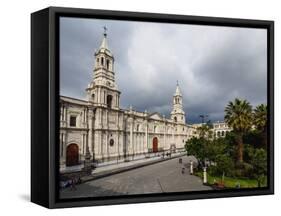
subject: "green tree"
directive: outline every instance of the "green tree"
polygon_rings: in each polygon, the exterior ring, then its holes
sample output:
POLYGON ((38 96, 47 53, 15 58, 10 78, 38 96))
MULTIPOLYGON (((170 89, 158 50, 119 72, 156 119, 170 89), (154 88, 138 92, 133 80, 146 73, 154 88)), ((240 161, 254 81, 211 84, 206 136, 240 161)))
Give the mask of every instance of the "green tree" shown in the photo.
POLYGON ((197 128, 197 132, 198 132, 200 138, 204 138, 208 140, 212 139, 213 135, 212 126, 211 124, 202 124, 201 126, 197 128))
POLYGON ((246 133, 243 137, 243 143, 247 143, 254 147, 255 148, 259 148, 264 147, 261 141, 263 138, 262 139, 262 135, 257 129, 253 129, 255 130, 252 130, 246 133))
POLYGON ((211 141, 205 146, 206 150, 205 149, 207 157, 211 162, 216 162, 217 157, 220 155, 228 154, 227 146, 224 138, 219 138, 211 141))
POLYGON ((225 120, 228 125, 233 128, 234 133, 236 134, 238 162, 243 163, 243 136, 246 132, 250 130, 252 125, 252 108, 248 101, 244 100, 241 100, 237 98, 233 102, 229 102, 225 109, 225 120))
POLYGON ((230 158, 231 156, 232 160, 237 161, 237 147, 236 142, 237 138, 235 133, 232 131, 231 131, 227 133, 224 139, 224 141, 226 145, 226 149, 229 156, 230 158))
POLYGON ((206 153, 206 140, 204 138, 200 137, 200 138, 193 137, 187 141, 185 147, 186 150, 188 155, 192 155, 195 156, 199 163, 200 168, 201 167, 206 159, 207 154, 206 153))
POLYGON ((211 167, 209 167, 210 173, 215 174, 213 175, 218 175, 222 176, 222 180, 223 180, 223 176, 227 175, 230 176, 232 175, 234 168, 234 166, 232 154, 232 146, 228 143, 226 138, 221 137, 211 141, 209 145, 206 146, 207 150, 206 151, 209 159, 211 163, 211 167))
POLYGON ((267 173, 267 153, 264 149, 260 148, 261 149, 255 149, 252 155, 252 162, 253 170, 253 174, 256 179, 258 183, 258 187, 261 187, 262 183, 265 181, 267 173))
POLYGON ((261 133, 262 139, 262 146, 265 148, 267 148, 267 105, 263 104, 259 104, 254 110, 253 115, 253 122, 257 130, 261 133))
POLYGON ((234 164, 232 159, 226 154, 219 154, 221 155, 217 155, 216 160, 216 167, 218 174, 220 174, 222 177, 222 183, 224 180, 224 175, 231 176, 234 170, 234 164))

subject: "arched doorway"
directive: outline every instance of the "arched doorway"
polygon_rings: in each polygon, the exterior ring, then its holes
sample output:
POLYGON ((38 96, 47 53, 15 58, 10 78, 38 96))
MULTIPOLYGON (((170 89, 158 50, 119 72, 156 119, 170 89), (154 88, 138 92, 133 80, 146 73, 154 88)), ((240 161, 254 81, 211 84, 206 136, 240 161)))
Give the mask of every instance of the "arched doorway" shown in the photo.
POLYGON ((71 144, 67 146, 66 153, 66 166, 71 166, 78 165, 79 161, 79 148, 77 144, 71 144))
POLYGON ((157 137, 154 137, 153 140, 153 152, 158 152, 158 141, 157 137))

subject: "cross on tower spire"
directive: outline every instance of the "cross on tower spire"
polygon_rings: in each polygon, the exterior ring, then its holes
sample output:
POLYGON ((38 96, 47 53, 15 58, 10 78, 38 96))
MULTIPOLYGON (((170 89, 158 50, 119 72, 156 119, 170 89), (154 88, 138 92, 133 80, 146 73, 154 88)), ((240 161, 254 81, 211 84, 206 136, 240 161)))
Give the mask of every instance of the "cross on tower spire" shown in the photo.
POLYGON ((106 26, 103 26, 104 32, 104 37, 108 36, 107 35, 107 30, 106 26))

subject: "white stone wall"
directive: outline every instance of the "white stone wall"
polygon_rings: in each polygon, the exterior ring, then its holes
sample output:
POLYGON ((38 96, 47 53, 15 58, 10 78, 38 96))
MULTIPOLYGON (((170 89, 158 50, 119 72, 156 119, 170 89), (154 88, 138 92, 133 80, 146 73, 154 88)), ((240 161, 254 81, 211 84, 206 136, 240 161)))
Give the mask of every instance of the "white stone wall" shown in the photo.
POLYGON ((215 122, 217 123, 213 123, 213 127, 214 135, 216 138, 221 137, 225 137, 227 133, 231 131, 233 129, 229 127, 228 126, 225 122, 215 122))
POLYGON ((81 164, 85 158, 87 143, 89 146, 89 151, 93 160, 100 162, 115 160, 123 160, 125 156, 131 159, 135 156, 144 156, 153 150, 153 138, 157 136, 158 142, 158 150, 168 151, 173 144, 179 149, 184 147, 186 140, 190 139, 189 128, 187 125, 174 122, 166 118, 154 116, 149 117, 149 114, 145 113, 110 109, 103 107, 95 107, 85 101, 80 101, 73 99, 68 99, 61 97, 61 126, 60 145, 61 165, 64 165, 66 160, 66 149, 69 144, 74 143, 78 145, 79 149, 79 159, 81 164), (75 128, 70 126, 70 116, 76 116, 77 123, 75 128), (115 143, 110 144, 111 138, 115 143))

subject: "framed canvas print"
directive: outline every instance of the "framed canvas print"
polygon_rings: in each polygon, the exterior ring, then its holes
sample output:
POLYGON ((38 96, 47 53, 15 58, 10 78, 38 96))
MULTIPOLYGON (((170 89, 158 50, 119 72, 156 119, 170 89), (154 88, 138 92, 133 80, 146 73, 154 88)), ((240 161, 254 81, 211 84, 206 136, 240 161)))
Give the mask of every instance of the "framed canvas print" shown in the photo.
POLYGON ((31 84, 32 107, 31 180, 31 201, 50 208, 194 199, 274 194, 273 124, 273 59, 273 39, 274 21, 220 18, 83 9, 49 7, 31 14, 31 84))

